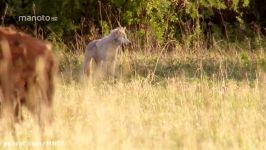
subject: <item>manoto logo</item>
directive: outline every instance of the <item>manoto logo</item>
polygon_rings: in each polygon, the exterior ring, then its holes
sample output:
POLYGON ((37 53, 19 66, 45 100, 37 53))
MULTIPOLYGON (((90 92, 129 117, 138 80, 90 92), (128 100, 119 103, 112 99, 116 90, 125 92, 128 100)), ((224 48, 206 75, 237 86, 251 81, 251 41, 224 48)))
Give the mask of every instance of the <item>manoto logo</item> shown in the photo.
POLYGON ((42 15, 40 16, 20 16, 18 17, 18 21, 29 21, 27 22, 35 21, 33 22, 37 21, 39 22, 43 21, 47 22, 52 21, 56 21, 59 19, 56 17, 54 17, 42 15))

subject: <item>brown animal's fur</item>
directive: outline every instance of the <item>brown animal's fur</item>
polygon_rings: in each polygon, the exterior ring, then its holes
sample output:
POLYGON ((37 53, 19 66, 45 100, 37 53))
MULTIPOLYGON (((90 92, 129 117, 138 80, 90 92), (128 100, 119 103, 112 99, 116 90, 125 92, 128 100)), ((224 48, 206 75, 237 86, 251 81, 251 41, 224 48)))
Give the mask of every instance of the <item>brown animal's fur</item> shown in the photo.
POLYGON ((10 115, 11 121, 20 121, 22 117, 21 112, 21 105, 25 105, 38 119, 41 124, 46 120, 50 120, 52 108, 52 98, 54 91, 54 84, 53 77, 55 65, 54 58, 51 49, 51 45, 46 42, 34 38, 26 34, 10 28, 4 27, 0 27, 0 101, 2 109, 2 115, 10 115), (47 119, 46 115, 49 115, 47 119))

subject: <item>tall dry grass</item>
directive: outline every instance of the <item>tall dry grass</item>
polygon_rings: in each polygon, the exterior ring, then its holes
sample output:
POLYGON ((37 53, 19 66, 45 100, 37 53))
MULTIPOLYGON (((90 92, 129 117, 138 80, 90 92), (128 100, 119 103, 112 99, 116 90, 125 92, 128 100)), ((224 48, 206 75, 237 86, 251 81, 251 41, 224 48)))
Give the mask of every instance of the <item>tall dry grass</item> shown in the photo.
MULTIPOLYGON (((51 133, 46 136, 45 140, 58 141, 62 141, 61 145, 55 145, 51 148, 58 149, 168 149, 266 149, 266 133, 265 110, 266 102, 265 85, 257 84, 253 87, 251 87, 245 83, 238 83, 234 81, 220 82, 210 82, 207 80, 188 82, 174 78, 166 81, 166 85, 152 85, 148 82, 144 80, 133 80, 130 82, 119 82, 114 84, 106 83, 102 83, 98 85, 93 85, 85 80, 82 84, 72 83, 67 85, 57 81, 57 87, 54 104, 54 123, 50 126, 51 133)), ((16 127, 18 137, 18 141, 38 141, 40 138, 37 124, 25 110, 26 117, 24 122, 16 127)), ((29 147, 23 146, 15 148, 30 149, 34 148, 39 149, 40 147, 31 146, 29 147)), ((12 139, 3 139, 1 136, 2 142, 12 141, 12 139)), ((51 147, 47 146, 49 150, 51 147)))
POLYGON ((265 59, 265 50, 251 53, 234 50, 224 53, 220 51, 206 51, 202 49, 190 51, 183 51, 181 47, 175 47, 175 52, 169 53, 159 50, 159 53, 144 53, 137 51, 125 52, 121 54, 118 66, 118 79, 114 82, 105 81, 96 83, 79 75, 79 71, 81 67, 82 55, 73 54, 69 55, 60 53, 58 54, 61 64, 56 81, 56 90, 54 98, 54 120, 52 125, 47 128, 42 139, 38 125, 29 112, 23 108, 25 119, 21 124, 16 125, 17 141, 13 140, 9 135, 2 135, 0 139, 1 145, 0 149, 12 148, 17 149, 132 149, 260 149, 266 149, 266 76, 262 66, 265 59), (38 145, 38 141, 43 141, 44 146, 38 145))
MULTIPOLYGON (((252 87, 246 82, 239 82, 231 80, 223 81, 211 81, 207 79, 196 79, 192 81, 175 77, 167 79, 162 84, 158 83, 152 84, 149 80, 136 78, 129 81, 125 81, 121 80, 116 83, 110 83, 106 82, 92 85, 91 81, 85 79, 79 83, 75 82, 65 83, 64 80, 58 79, 56 85, 56 93, 54 99, 54 122, 48 129, 49 132, 44 139, 40 139, 40 132, 37 124, 28 111, 24 109, 24 113, 26 117, 23 123, 16 126, 18 142, 24 141, 28 142, 41 141, 41 140, 59 142, 52 146, 41 147, 48 149, 148 149, 266 149, 266 123, 265 119, 266 93, 265 79, 261 79, 255 82, 252 87)), ((7 143, 14 140, 9 137, 1 136, 2 149, 7 149, 7 143)), ((11 146, 10 147, 18 149, 39 149, 39 146, 11 146)))

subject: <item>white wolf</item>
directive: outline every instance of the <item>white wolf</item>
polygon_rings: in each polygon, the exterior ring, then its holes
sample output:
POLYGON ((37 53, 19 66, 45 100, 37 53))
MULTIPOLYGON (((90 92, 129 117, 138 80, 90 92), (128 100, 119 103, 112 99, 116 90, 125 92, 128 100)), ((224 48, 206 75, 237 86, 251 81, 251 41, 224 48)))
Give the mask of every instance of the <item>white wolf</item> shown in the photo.
POLYGON ((98 68, 101 65, 103 65, 104 73, 105 71, 106 75, 111 73, 112 77, 116 76, 115 75, 116 63, 118 50, 120 49, 122 44, 127 44, 131 43, 128 39, 125 30, 127 29, 124 27, 118 27, 118 28, 111 30, 110 34, 105 37, 101 39, 91 41, 86 47, 83 68, 83 73, 86 74, 90 74, 90 69, 89 65, 92 59, 92 57, 95 61, 98 68))

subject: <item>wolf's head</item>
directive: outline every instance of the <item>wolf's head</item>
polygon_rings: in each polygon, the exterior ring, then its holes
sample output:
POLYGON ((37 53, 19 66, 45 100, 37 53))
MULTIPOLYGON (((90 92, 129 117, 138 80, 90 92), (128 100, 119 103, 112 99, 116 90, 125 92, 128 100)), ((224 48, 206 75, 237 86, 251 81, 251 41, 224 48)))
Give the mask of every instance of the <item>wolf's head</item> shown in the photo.
POLYGON ((126 29, 126 27, 119 27, 111 31, 111 34, 113 34, 115 38, 115 40, 116 40, 121 44, 127 44, 131 43, 128 39, 125 31, 126 29))

